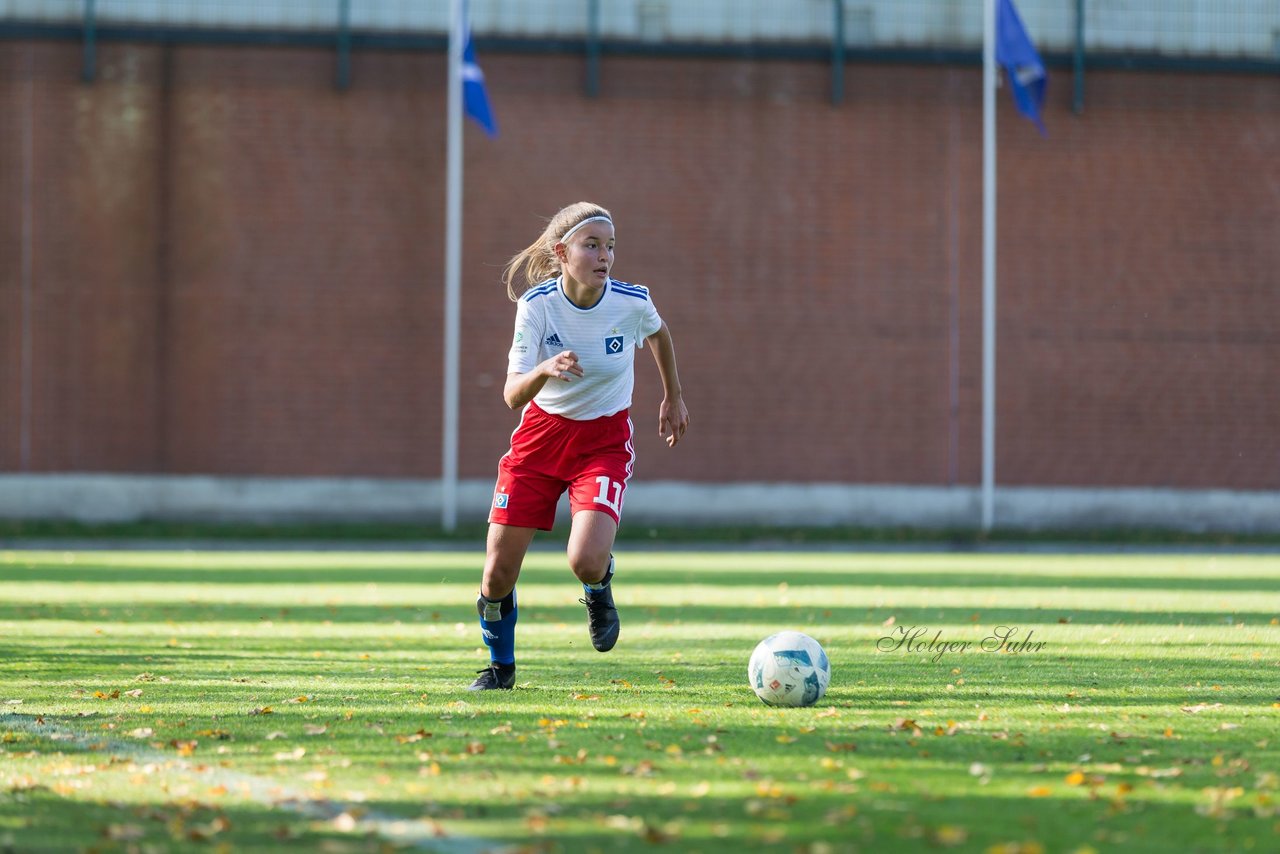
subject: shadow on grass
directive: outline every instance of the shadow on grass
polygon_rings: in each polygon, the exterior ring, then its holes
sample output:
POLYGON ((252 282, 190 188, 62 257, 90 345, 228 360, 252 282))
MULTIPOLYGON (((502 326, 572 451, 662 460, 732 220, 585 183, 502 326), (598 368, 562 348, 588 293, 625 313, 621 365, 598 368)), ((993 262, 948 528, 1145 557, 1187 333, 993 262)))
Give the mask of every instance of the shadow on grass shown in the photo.
MULTIPOLYGON (((627 605, 620 592, 619 608, 626 625, 728 624, 805 625, 876 628, 891 614, 899 627, 980 624, 985 626, 1042 624, 1105 625, 1229 626, 1238 623, 1264 625, 1275 616, 1265 603, 1257 603, 1257 610, 1135 610, 1064 607, 1018 608, 974 605, 969 607, 878 605, 851 607, 678 604, 664 607, 627 605)), ((0 602, 0 621, 49 620, 120 624, 231 622, 252 624, 269 622, 275 627, 330 624, 407 625, 475 623, 474 607, 458 605, 452 595, 446 605, 431 602, 426 588, 421 602, 390 605, 260 605, 248 602, 170 603, 139 601, 102 606, 0 602)), ((521 607, 520 622, 576 624, 585 620, 582 606, 538 606, 521 607)))
MULTIPOLYGON (((381 853, 386 843, 341 829, 333 822, 313 820, 306 815, 268 804, 248 804, 241 802, 218 805, 211 799, 184 798, 158 791, 142 805, 127 805, 116 801, 75 799, 61 796, 39 783, 31 788, 14 787, 8 797, 0 799, 0 852, 136 851, 201 851, 272 852, 284 850, 381 853)), ((404 815, 417 816, 409 803, 397 804, 404 815)))
MULTIPOLYGON (((273 705, 281 715, 331 715, 350 706, 374 713, 401 714, 408 703, 430 716, 422 698, 461 700, 471 709, 519 715, 524 704, 537 703, 537 715, 581 715, 612 705, 645 710, 645 704, 677 704, 681 713, 691 707, 745 706, 764 714, 786 714, 761 705, 746 685, 744 649, 736 660, 678 661, 655 656, 646 664, 600 656, 583 644, 577 648, 521 648, 515 694, 466 692, 466 687, 486 661, 473 642, 444 649, 396 649, 366 654, 368 647, 321 645, 325 658, 253 643, 229 652, 141 648, 135 653, 98 651, 77 645, 54 649, 11 649, 8 691, 25 699, 23 713, 45 713, 57 706, 104 715, 133 714, 140 705, 178 708, 197 699, 205 707, 243 715, 255 706, 273 705), (93 692, 125 691, 142 688, 143 698, 98 699, 93 692), (294 706, 287 701, 303 693, 315 700, 294 706), (53 705, 40 706, 40 694, 56 698, 53 705), (42 686, 35 695, 26 690, 26 683, 42 686), (393 708, 385 705, 392 696, 401 698, 393 708), (135 678, 143 672, 153 675, 149 682, 135 678)), ((1089 718, 1097 707, 1143 713, 1157 707, 1168 713, 1199 703, 1269 714, 1277 689, 1257 679, 1256 661, 1208 659, 1187 651, 1152 661, 1101 660, 1080 650, 1014 655, 978 653, 948 656, 936 662, 892 653, 876 653, 869 645, 864 651, 832 648, 833 683, 820 708, 842 707, 857 713, 893 712, 902 715, 947 704, 1031 706, 1089 718)), ((1178 715, 1189 723, 1215 718, 1213 710, 1204 716, 1178 715)))
MULTIPOLYGON (((692 584, 770 587, 785 581, 792 588, 874 587, 1043 589, 1058 590, 1200 591, 1216 593, 1280 593, 1280 571, 1272 575, 1231 575, 1229 570, 1197 576, 1145 574, 1125 574, 1121 566, 1114 575, 1014 572, 995 568, 991 572, 943 571, 839 569, 839 558, 833 558, 833 569, 823 571, 787 566, 786 555, 780 555, 776 567, 752 571, 699 568, 693 555, 689 571, 645 568, 642 564, 618 577, 629 586, 680 586, 692 584)), ((0 566, 0 582, 256 585, 348 585, 393 584, 398 585, 479 584, 481 555, 477 554, 475 560, 444 569, 437 564, 421 567, 300 566, 136 567, 97 565, 83 559, 72 565, 0 566)), ((573 578, 567 569, 530 565, 522 572, 522 584, 567 583, 573 578)))
MULTIPOLYGON (((949 844, 980 851, 1005 842, 1038 842, 1066 852, 1087 843, 1131 851, 1241 851, 1273 838, 1273 818, 1260 818, 1241 807, 1230 816, 1196 811, 1210 800, 1164 801, 1150 781, 1130 774, 1118 774, 1094 790, 1063 785, 1060 774, 1038 776, 1013 764, 1009 742, 972 747, 963 755, 918 760, 902 737, 882 736, 893 749, 877 750, 868 731, 857 753, 844 754, 840 766, 824 771, 814 760, 815 753, 829 755, 819 743, 768 744, 761 756, 758 742, 728 740, 714 755, 674 757, 662 750, 634 750, 610 769, 591 760, 567 768, 549 752, 499 744, 461 764, 446 760, 439 777, 426 778, 416 796, 401 791, 420 779, 421 762, 411 758, 422 743, 388 761, 387 751, 341 752, 357 768, 377 767, 385 782, 359 807, 406 818, 433 817, 490 839, 524 843, 554 840, 555 851, 652 851, 655 845, 704 851, 807 850, 814 845, 856 842, 871 850, 934 851, 940 828, 948 828, 949 844), (1015 794, 996 786, 986 788, 965 769, 977 759, 997 768, 996 780, 1012 779, 1023 792, 1040 782, 1043 795, 1015 794), (851 785, 845 767, 869 768, 867 775, 851 785), (1119 779, 1131 780, 1135 788, 1122 797, 1116 786, 1119 779), (628 781, 631 792, 614 789, 616 781, 628 781), (726 773, 723 760, 741 759, 726 773), (494 780, 509 781, 498 795, 494 780)), ((151 805, 132 807, 60 797, 40 785, 0 800, 0 822, 13 833, 17 851, 46 846, 69 851, 130 833, 138 843, 191 845, 200 841, 227 844, 237 851, 296 850, 376 851, 380 843, 269 805, 237 802, 215 806, 154 788, 151 805), (227 822, 211 839, 197 840, 191 833, 214 828, 218 816, 227 822)), ((1219 785, 1210 768, 1188 767, 1187 786, 1219 785)), ((337 770, 332 798, 341 800, 343 772, 337 770)), ((519 717, 517 731, 533 722, 519 717)))

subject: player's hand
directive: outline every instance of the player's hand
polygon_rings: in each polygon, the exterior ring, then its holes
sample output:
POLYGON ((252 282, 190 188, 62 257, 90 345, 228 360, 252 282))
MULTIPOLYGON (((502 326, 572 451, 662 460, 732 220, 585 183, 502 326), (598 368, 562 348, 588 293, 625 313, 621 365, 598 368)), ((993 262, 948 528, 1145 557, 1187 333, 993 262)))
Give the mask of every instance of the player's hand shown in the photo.
POLYGON ((683 436, 687 429, 689 421, 688 411, 681 396, 673 398, 664 398, 660 405, 659 420, 659 437, 665 437, 668 447, 674 447, 683 436))
POLYGON ((571 350, 566 350, 540 364, 539 371, 542 375, 566 381, 571 379, 571 375, 579 377, 584 376, 584 372, 579 362, 578 356, 571 350))

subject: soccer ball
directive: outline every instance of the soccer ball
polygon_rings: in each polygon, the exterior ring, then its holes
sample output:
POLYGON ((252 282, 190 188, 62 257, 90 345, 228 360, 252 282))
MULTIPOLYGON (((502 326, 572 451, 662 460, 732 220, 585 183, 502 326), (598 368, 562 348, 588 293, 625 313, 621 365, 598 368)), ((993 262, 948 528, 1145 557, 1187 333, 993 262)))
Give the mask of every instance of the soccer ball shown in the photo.
POLYGON ((748 682, 759 698, 767 705, 797 707, 810 706, 824 696, 830 680, 830 667, 828 658, 820 643, 807 635, 794 631, 785 631, 767 637, 757 645, 750 658, 748 666, 748 682))

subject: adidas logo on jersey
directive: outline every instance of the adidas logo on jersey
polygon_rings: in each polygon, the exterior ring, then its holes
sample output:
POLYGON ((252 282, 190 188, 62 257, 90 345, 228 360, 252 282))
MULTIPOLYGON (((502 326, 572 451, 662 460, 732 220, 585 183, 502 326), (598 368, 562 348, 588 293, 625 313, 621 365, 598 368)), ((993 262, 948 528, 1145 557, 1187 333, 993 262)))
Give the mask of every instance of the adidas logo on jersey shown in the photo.
POLYGON ((546 338, 545 342, 547 346, 559 348, 564 346, 561 341, 557 333, 553 332, 550 336, 546 338))

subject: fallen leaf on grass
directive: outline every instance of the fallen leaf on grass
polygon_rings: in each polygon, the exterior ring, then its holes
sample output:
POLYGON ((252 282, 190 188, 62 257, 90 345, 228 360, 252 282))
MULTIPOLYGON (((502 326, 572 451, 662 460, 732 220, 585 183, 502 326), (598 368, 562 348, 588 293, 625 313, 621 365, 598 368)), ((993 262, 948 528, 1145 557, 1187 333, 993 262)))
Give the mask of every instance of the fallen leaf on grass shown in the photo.
POLYGON ((1024 842, 1010 842, 998 844, 991 846, 986 849, 986 854, 1044 854, 1045 850, 1043 846, 1039 843, 1034 841, 1026 841, 1024 842))
POLYGON ((898 718, 892 726, 890 730, 903 731, 909 731, 913 736, 918 737, 922 735, 922 730, 914 719, 898 718))
POLYGON ((575 756, 567 756, 558 754, 553 757, 553 762, 556 764, 579 765, 584 764, 589 756, 588 752, 585 748, 578 750, 575 756))
POLYGON ((218 816, 205 824, 194 825, 188 830, 187 837, 193 841, 206 841, 227 830, 231 827, 230 821, 222 816, 218 816))
POLYGON ((1150 770, 1142 768, 1137 769, 1137 773, 1144 776, 1149 776, 1153 778, 1168 778, 1181 776, 1183 772, 1181 768, 1175 767, 1155 769, 1150 770))
POLYGON ((137 825, 127 824, 125 825, 108 825, 102 829, 102 835, 107 839, 113 841, 134 841, 143 838, 146 832, 144 827, 137 825))
POLYGON ((274 713, 273 709, 269 706, 263 707, 254 707, 248 714, 253 716, 260 715, 268 715, 274 713))
POLYGON ((120 691, 117 689, 108 693, 101 691, 95 691, 93 696, 98 699, 118 699, 120 696, 120 691))
POLYGON ((325 725, 304 724, 303 729, 305 734, 311 736, 316 736, 324 734, 327 730, 327 726, 325 725))
POLYGON ((653 825, 645 824, 641 835, 644 840, 651 844, 664 844, 673 841, 679 837, 679 833, 675 826, 671 824, 661 827, 653 825))
POLYGON ((621 773, 626 776, 649 777, 655 774, 657 770, 657 766, 650 760, 644 760, 634 765, 626 765, 621 769, 621 773))
POLYGON ((1220 703, 1207 704, 1202 703, 1189 706, 1181 707, 1181 711, 1191 714, 1195 714, 1207 710, 1222 708, 1224 704, 1220 703))
POLYGON ((604 820, 604 824, 607 828, 615 830, 637 830, 642 826, 642 822, 639 818, 635 818, 619 814, 607 816, 604 820))
POLYGON ((193 755, 198 745, 198 741, 194 740, 179 740, 175 739, 168 742, 169 746, 175 748, 180 756, 189 756, 193 755))
POLYGON ((142 689, 133 689, 123 693, 128 696, 135 698, 141 697, 143 693, 142 689))

